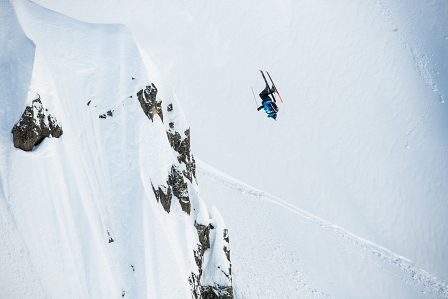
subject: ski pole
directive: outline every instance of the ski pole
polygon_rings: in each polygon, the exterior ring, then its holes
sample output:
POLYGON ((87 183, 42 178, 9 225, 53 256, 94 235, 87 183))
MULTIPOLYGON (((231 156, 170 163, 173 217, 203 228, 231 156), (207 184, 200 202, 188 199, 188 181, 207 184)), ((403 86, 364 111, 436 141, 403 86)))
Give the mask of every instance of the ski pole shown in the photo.
POLYGON ((256 99, 253 88, 251 87, 253 94, 257 109, 258 109, 258 105, 256 99))

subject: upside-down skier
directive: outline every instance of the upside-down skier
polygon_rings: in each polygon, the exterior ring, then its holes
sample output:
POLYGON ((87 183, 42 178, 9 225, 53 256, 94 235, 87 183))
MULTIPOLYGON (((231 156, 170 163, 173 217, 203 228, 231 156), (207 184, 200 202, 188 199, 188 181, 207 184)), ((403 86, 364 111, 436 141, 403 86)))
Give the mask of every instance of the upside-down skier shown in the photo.
POLYGON ((259 111, 262 109, 264 109, 268 116, 276 120, 277 116, 277 113, 279 110, 278 106, 277 108, 275 97, 273 99, 275 100, 272 100, 271 95, 276 91, 275 87, 269 88, 268 84, 267 83, 265 88, 259 95, 262 101, 262 105, 256 109, 259 111))
MULTIPOLYGON (((262 105, 256 109, 259 111, 263 108, 269 117, 274 119, 275 120, 276 120, 279 109, 276 104, 276 98, 274 94, 275 93, 276 93, 282 103, 283 103, 282 97, 280 95, 269 73, 270 72, 266 72, 272 84, 272 87, 270 88, 267 80, 262 70, 260 70, 260 72, 266 84, 266 86, 262 92, 259 95, 262 101, 262 105)), ((254 97, 255 99, 255 94, 254 97)))

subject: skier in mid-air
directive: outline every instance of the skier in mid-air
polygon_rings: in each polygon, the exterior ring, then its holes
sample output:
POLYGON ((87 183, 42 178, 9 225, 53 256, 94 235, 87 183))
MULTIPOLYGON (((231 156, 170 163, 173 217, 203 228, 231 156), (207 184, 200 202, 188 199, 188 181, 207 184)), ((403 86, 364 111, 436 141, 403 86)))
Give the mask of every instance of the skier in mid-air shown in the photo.
POLYGON ((265 88, 259 95, 262 101, 262 105, 256 109, 259 111, 264 108, 264 109, 268 116, 276 120, 277 116, 277 112, 279 111, 278 107, 277 107, 275 98, 274 96, 272 101, 270 94, 271 96, 275 91, 276 93, 275 87, 269 88, 269 87, 266 81, 266 86, 265 88))

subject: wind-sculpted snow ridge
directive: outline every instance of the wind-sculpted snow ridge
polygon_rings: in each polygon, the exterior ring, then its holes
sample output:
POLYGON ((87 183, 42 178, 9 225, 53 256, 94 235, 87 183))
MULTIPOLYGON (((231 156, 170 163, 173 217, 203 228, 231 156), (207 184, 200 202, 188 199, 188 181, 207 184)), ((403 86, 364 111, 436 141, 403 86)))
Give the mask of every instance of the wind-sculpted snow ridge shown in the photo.
POLYGON ((209 212, 199 193, 195 175, 195 162, 190 150, 190 131, 176 96, 135 42, 129 30, 123 25, 85 23, 47 9, 27 0, 1 0, 0 71, 0 206, 0 253, 2 257, 0 285, 2 298, 233 298, 229 237, 229 233, 218 210, 212 206, 209 212), (14 147, 17 133, 32 139, 26 141, 25 152, 14 147))
MULTIPOLYGON (((343 252, 349 251, 362 258, 362 264, 356 267, 365 267, 368 265, 373 265, 380 270, 381 275, 390 276, 392 280, 399 280, 403 285, 407 285, 411 288, 412 298, 448 298, 448 284, 415 265, 412 261, 389 250, 373 242, 363 239, 344 229, 327 221, 309 213, 283 200, 241 182, 221 172, 198 160, 198 171, 201 175, 216 181, 221 184, 235 190, 239 193, 250 198, 258 202, 272 203, 292 212, 299 217, 300 222, 306 223, 306 229, 312 230, 318 228, 318 230, 331 232, 333 234, 326 236, 332 239, 336 239, 340 247, 344 248, 343 252)), ((303 244, 299 238, 297 241, 298 246, 312 246, 309 244, 303 244)), ((383 298, 389 297, 393 298, 393 292, 385 293, 383 298)), ((351 294, 350 290, 344 290, 345 294, 351 294)), ((376 279, 372 273, 371 278, 373 282, 376 279)), ((238 281, 238 274, 235 274, 235 280, 238 281)), ((238 284, 236 284, 236 293, 238 293, 238 284)), ((369 294, 369 297, 375 298, 373 294, 369 294)), ((322 272, 321 276, 326 276, 322 272)), ((317 238, 317 235, 312 238, 317 238)))

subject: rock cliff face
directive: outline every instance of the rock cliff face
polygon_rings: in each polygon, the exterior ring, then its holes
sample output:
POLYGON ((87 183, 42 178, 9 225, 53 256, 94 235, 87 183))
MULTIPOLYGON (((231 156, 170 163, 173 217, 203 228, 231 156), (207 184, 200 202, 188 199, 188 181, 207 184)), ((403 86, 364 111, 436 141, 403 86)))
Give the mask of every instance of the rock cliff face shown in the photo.
POLYGON ((146 116, 153 122, 157 114, 162 121, 168 122, 166 134, 174 154, 177 156, 177 162, 172 165, 165 184, 155 186, 151 183, 156 199, 169 214, 174 200, 179 203, 182 211, 194 218, 194 227, 197 232, 196 248, 192 251, 197 268, 191 274, 188 280, 191 287, 192 299, 212 299, 217 298, 228 299, 233 298, 228 230, 224 228, 222 220, 217 222, 216 228, 211 222, 200 223, 197 214, 192 215, 191 211, 201 207, 193 205, 190 199, 190 192, 197 196, 196 168, 195 161, 190 149, 190 128, 182 128, 175 121, 173 104, 166 105, 166 111, 164 116, 162 101, 157 98, 157 89, 155 85, 151 84, 137 93, 137 97, 146 116), (204 267, 204 265, 212 263, 211 258, 215 254, 221 258, 214 259, 219 261, 216 265, 204 267))
POLYGON ((46 137, 53 138, 59 138, 63 133, 62 128, 54 117, 43 107, 40 97, 39 95, 35 100, 33 100, 31 105, 26 107, 21 118, 14 126, 12 130, 14 146, 25 151, 31 151, 34 147, 39 145, 46 137))

